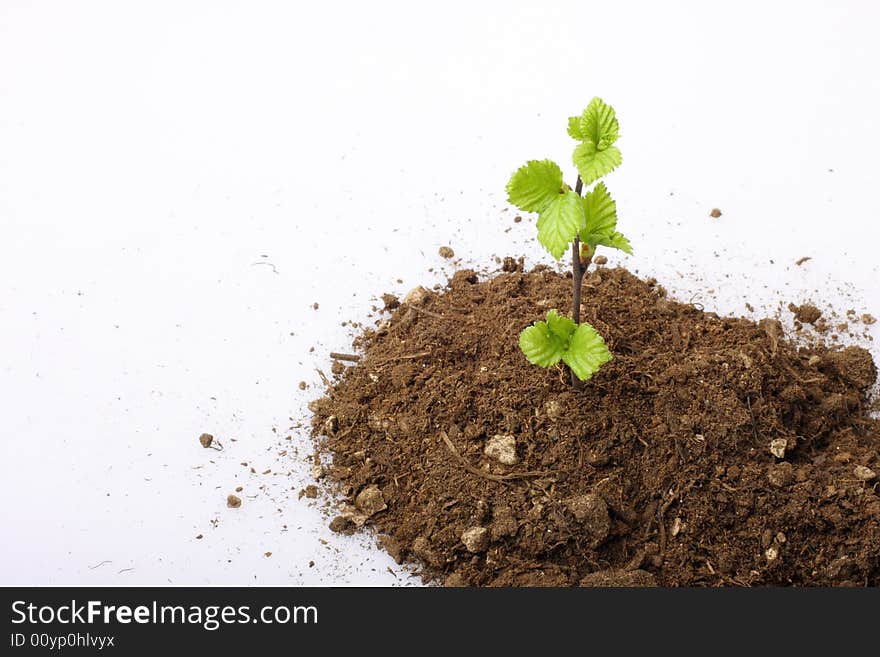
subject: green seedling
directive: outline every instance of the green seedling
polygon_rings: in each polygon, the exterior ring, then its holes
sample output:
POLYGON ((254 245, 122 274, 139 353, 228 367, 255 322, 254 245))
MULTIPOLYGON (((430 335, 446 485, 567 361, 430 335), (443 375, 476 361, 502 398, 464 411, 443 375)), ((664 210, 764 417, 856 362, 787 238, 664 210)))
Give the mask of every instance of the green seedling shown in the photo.
POLYGON ((618 167, 622 160, 620 150, 614 145, 618 138, 618 123, 614 110, 597 97, 592 100, 582 114, 568 119, 568 134, 577 141, 572 160, 579 174, 574 189, 564 182, 561 168, 552 160, 531 160, 513 174, 507 186, 509 202, 526 212, 538 213, 536 238, 558 260, 571 245, 573 291, 572 318, 560 316, 555 309, 548 312, 546 321, 537 321, 520 334, 520 347, 530 363, 547 368, 562 361, 570 368, 573 387, 592 377, 612 357, 601 335, 589 323, 580 323, 581 289, 583 277, 598 247, 603 246, 633 253, 629 242, 617 229, 616 203, 600 179, 618 167))

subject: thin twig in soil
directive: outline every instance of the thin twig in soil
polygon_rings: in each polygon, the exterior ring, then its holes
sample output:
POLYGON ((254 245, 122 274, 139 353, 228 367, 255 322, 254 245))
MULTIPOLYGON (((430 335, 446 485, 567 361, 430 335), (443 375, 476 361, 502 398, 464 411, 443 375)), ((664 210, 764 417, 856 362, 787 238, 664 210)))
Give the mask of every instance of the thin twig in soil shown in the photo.
POLYGON ((662 557, 665 553, 666 541, 665 514, 673 503, 679 498, 687 493, 694 484, 696 480, 691 480, 688 484, 674 492, 674 493, 658 510, 659 540, 659 553, 662 557))
POLYGON ((558 473, 554 471, 530 471, 501 475, 497 475, 485 472, 471 465, 459 452, 449 438, 444 430, 439 435, 449 450, 466 470, 472 474, 500 483, 506 483, 512 480, 531 477, 554 476, 558 473))
POLYGON ((430 350, 416 353, 387 358, 375 364, 375 367, 381 367, 389 363, 406 360, 413 360, 424 357, 430 356, 432 353, 430 350))
POLYGON ((329 356, 331 359, 350 362, 359 362, 361 358, 359 355, 353 354, 344 353, 336 352, 330 352, 329 356))

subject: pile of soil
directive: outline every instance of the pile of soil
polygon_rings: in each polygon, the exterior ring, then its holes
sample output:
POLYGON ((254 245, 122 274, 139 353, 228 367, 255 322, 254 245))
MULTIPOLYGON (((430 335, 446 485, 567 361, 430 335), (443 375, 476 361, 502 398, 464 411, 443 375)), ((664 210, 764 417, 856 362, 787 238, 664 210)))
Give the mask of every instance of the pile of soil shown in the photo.
POLYGON ((544 370, 528 364, 517 346, 520 331, 551 309, 569 310, 571 279, 541 266, 525 274, 520 266, 481 283, 472 271, 458 271, 444 291, 418 290, 401 303, 385 301, 394 314, 358 341, 363 358, 340 375, 323 398, 312 403, 319 451, 333 455, 328 476, 337 483, 348 505, 330 526, 338 532, 373 526, 380 534, 380 544, 398 560, 420 564, 424 579, 452 585, 880 585, 880 422, 870 417, 865 393, 878 374, 869 352, 860 348, 799 347, 786 339, 779 321, 726 318, 671 300, 655 281, 643 281, 622 269, 598 269, 585 277, 583 317, 602 333, 615 358, 579 390, 571 388, 563 368, 544 370))

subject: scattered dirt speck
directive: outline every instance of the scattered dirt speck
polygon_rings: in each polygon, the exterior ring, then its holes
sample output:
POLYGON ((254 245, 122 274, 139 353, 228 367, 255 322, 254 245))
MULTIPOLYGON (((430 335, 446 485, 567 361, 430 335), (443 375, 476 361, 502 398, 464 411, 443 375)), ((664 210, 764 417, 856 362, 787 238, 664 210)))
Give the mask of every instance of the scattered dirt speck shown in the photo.
POLYGON ((299 494, 299 498, 305 497, 309 499, 316 499, 318 496, 318 490, 317 486, 313 484, 308 484, 305 488, 301 490, 299 494))
POLYGON ((238 496, 230 494, 227 498, 227 508, 238 508, 241 506, 242 502, 238 496))
POLYGON ((788 307, 798 321, 809 324, 814 324, 822 315, 822 311, 814 305, 809 303, 798 305, 791 303, 788 307))

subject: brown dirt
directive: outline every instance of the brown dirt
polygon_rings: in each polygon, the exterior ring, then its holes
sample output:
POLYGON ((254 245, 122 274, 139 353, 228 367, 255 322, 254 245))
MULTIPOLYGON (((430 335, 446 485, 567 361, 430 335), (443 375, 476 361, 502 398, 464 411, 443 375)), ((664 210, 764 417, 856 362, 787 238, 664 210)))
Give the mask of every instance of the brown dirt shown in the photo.
POLYGON ((867 468, 880 472, 880 422, 869 417, 864 393, 878 373, 868 352, 855 346, 834 352, 821 344, 799 348, 787 340, 778 321, 725 318, 667 299, 663 288, 620 269, 594 271, 585 278, 583 316, 603 334, 615 358, 580 390, 573 390, 563 369, 542 370, 528 364, 518 349, 518 332, 552 308, 568 309, 571 280, 542 267, 525 274, 519 269, 479 283, 474 272, 456 272, 447 290, 416 295, 396 309, 390 319, 358 342, 363 354, 312 407, 320 447, 333 455, 329 474, 348 501, 348 510, 332 521, 334 530, 353 531, 365 524, 381 532, 380 544, 397 560, 420 564, 425 579, 455 585, 880 585, 880 502, 878 480, 862 480, 867 468), (508 446, 508 436, 515 438, 515 457, 505 465, 484 452, 488 442, 508 446), (361 496, 366 490, 382 504, 364 512, 361 496))
POLYGON ((801 305, 789 304, 788 308, 794 315, 797 320, 803 323, 812 324, 816 323, 822 315, 821 310, 812 304, 806 303, 801 305))

